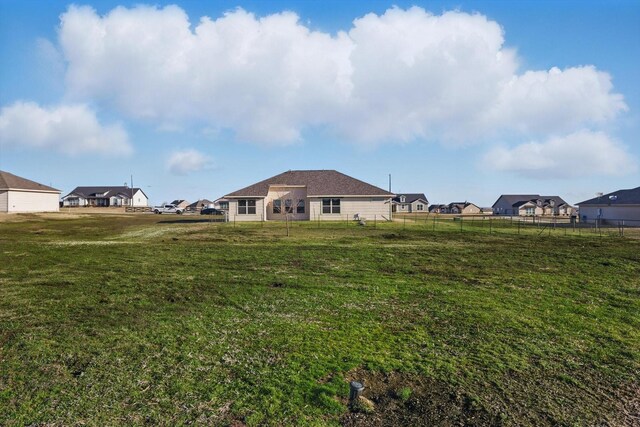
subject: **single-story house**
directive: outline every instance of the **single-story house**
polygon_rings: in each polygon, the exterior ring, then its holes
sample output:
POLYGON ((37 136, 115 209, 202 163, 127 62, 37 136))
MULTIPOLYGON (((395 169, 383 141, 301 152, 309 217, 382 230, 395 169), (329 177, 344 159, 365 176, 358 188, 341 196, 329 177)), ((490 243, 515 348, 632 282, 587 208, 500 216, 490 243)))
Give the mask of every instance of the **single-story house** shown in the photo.
POLYGON ((116 207, 123 206, 144 207, 148 206, 148 199, 145 193, 139 188, 130 188, 126 186, 102 186, 86 187, 78 187, 62 198, 63 207, 116 207))
POLYGON ((604 221, 612 222, 625 221, 639 221, 635 224, 640 226, 640 186, 632 189, 619 190, 578 203, 579 210, 581 221, 585 222, 604 221))
POLYGON ((393 198, 392 203, 393 208, 393 212, 405 213, 420 212, 427 212, 428 208, 428 201, 424 193, 402 193, 393 198))
POLYGON ((189 204, 186 208, 186 210, 190 211, 194 211, 196 212, 201 210, 204 208, 208 207, 209 205, 213 205, 213 202, 212 202, 207 199, 201 199, 191 204, 189 204))
POLYGON ((0 171, 0 212, 54 212, 59 211, 59 206, 60 190, 15 175, 4 171, 0 171))
POLYGON ((476 205, 472 203, 466 201, 464 202, 453 202, 447 205, 447 213, 456 214, 465 214, 469 215, 474 214, 481 214, 481 209, 476 205))
POLYGON ((178 208, 185 209, 187 209, 190 204, 187 200, 179 199, 171 201, 173 202, 170 203, 178 208))
POLYGON ((442 214, 446 213, 447 207, 447 205, 443 204, 431 204, 433 205, 429 206, 429 212, 432 213, 438 214, 442 214))
POLYGON ((494 215, 542 216, 569 216, 573 214, 574 209, 559 196, 543 196, 532 194, 534 195, 501 195, 496 202, 492 205, 494 215))
POLYGON ((484 212, 482 208, 479 207, 473 203, 465 201, 466 202, 454 202, 447 204, 434 204, 429 207, 429 212, 439 214, 461 214, 465 215, 482 214, 491 214, 491 212, 484 212))
POLYGON ((223 197, 217 199, 212 203, 214 204, 214 208, 221 210, 228 211, 229 209, 229 200, 223 197))
POLYGON ((223 197, 229 202, 229 221, 294 220, 337 220, 368 219, 391 220, 391 201, 395 194, 359 180, 334 170, 290 170, 228 194, 223 197))

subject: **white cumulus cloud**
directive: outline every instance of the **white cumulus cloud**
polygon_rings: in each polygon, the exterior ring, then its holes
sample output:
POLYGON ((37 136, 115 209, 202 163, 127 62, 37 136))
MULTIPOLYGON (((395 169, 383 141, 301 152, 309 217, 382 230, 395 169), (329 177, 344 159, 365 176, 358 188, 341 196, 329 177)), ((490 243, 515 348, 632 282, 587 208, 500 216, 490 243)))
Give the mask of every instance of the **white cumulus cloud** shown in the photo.
POLYGON ((614 93, 610 75, 591 66, 569 68, 563 71, 555 67, 547 71, 527 71, 522 75, 513 77, 501 90, 498 100, 487 115, 488 121, 491 125, 503 120, 510 128, 524 133, 543 134, 574 131, 584 124, 600 125, 612 120, 621 112, 628 110, 622 95, 614 93))
POLYGON ((194 149, 188 149, 171 153, 167 163, 167 169, 172 173, 178 175, 186 175, 193 172, 197 172, 202 170, 211 169, 213 166, 213 162, 212 158, 194 149))
POLYGON ((49 107, 41 107, 37 103, 20 101, 0 109, 0 143, 5 146, 19 148, 40 148, 56 150, 69 155, 77 155, 91 153, 96 153, 111 156, 126 156, 132 152, 127 133, 120 124, 104 125, 99 122, 94 111, 84 104, 60 105, 49 107))
POLYGON ((482 15, 451 11, 436 16, 416 6, 409 9, 391 8, 381 15, 369 14, 354 20, 352 27, 334 35, 309 29, 292 11, 260 17, 238 8, 215 19, 204 17, 194 24, 179 6, 115 8, 102 17, 89 7, 71 6, 61 17, 58 42, 67 64, 67 95, 72 99, 97 101, 114 106, 129 117, 151 121, 163 129, 190 126, 233 130, 239 139, 258 143, 287 144, 302 140, 305 130, 319 126, 351 142, 373 143, 426 139, 458 143, 472 142, 500 135, 546 136, 599 125, 613 119, 626 108, 622 95, 615 92, 609 75, 591 66, 544 70, 520 70, 516 52, 505 47, 505 36, 499 24, 482 15))
POLYGON ((622 175, 638 171, 637 161, 627 151, 625 146, 607 136, 605 133, 582 130, 563 137, 552 137, 543 142, 530 142, 519 145, 513 148, 497 147, 489 151, 484 157, 484 166, 498 170, 514 172, 524 176, 539 178, 558 178, 597 175, 622 175))

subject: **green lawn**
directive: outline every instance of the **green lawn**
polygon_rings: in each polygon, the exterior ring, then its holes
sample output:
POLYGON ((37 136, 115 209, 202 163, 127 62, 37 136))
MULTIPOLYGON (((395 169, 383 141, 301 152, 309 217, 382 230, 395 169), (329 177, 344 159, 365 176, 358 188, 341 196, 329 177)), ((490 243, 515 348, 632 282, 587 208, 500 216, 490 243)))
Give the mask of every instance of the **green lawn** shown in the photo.
POLYGON ((353 224, 293 223, 288 237, 283 223, 225 224, 203 222, 197 217, 139 215, 63 217, 26 215, 0 224, 0 425, 179 425, 188 423, 222 425, 361 425, 406 424, 417 419, 443 425, 505 425, 510 426, 632 424, 640 403, 640 240, 613 236, 532 228, 516 233, 513 224, 492 223, 492 235, 485 224, 460 225, 453 220, 436 226, 425 220, 358 226, 353 224), (352 413, 347 406, 349 379, 363 379, 366 395, 377 405, 372 413, 352 413))

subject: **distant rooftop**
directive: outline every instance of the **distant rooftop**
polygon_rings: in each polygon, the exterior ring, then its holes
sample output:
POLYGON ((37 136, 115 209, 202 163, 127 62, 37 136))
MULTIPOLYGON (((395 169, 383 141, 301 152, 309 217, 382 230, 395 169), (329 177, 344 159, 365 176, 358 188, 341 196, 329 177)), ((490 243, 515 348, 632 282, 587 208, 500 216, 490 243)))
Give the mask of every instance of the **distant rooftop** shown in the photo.
POLYGON ((625 189, 616 191, 578 203, 579 206, 594 205, 617 205, 640 204, 640 186, 632 189, 625 189))

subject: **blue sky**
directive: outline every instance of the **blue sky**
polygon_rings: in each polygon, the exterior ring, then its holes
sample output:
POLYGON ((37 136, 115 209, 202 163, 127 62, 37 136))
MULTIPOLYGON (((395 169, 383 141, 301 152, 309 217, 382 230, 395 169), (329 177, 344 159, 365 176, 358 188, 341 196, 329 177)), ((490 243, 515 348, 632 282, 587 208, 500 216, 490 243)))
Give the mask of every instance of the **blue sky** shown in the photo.
POLYGON ((560 195, 572 204, 602 192, 640 186, 640 2, 630 1, 341 2, 279 1, 139 3, 106 1, 78 2, 0 0, 0 169, 60 188, 65 195, 77 185, 120 185, 133 179, 155 203, 175 199, 213 198, 289 169, 335 169, 384 188, 391 173, 394 192, 424 192, 433 204, 467 200, 490 206, 501 193, 534 193, 560 195))

